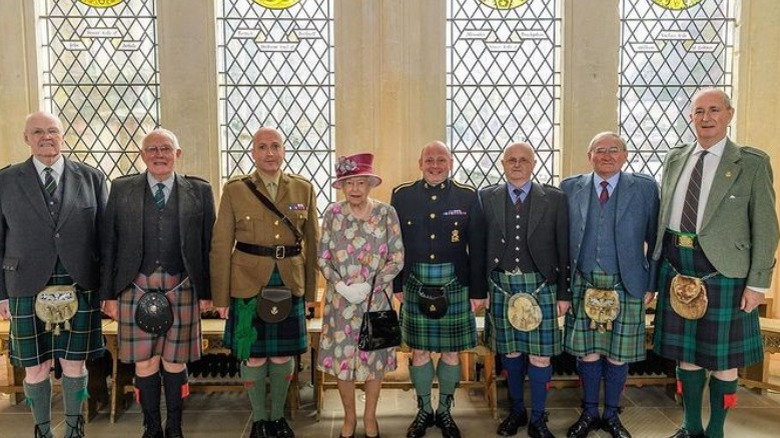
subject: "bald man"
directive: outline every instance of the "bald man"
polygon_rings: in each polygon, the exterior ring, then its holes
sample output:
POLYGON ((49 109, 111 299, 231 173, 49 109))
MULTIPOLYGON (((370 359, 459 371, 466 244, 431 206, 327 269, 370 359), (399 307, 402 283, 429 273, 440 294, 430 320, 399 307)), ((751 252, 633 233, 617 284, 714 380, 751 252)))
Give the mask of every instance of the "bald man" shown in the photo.
POLYGON ((295 371, 293 357, 307 351, 307 335, 305 323, 305 302, 315 301, 317 274, 317 254, 319 231, 316 195, 313 185, 301 176, 285 173, 281 169, 285 155, 285 141, 277 129, 262 127, 254 133, 251 153, 257 170, 250 175, 233 178, 225 184, 215 225, 211 255, 211 289, 214 304, 223 317, 227 317, 225 344, 242 363, 241 374, 252 405, 253 417, 252 437, 293 438, 294 433, 283 416, 283 409, 292 375, 295 371), (265 287, 276 289, 288 288, 291 295, 291 310, 286 318, 277 322, 266 322, 257 315, 257 301, 265 287), (267 375, 270 381, 271 411, 270 418, 265 409, 267 375))
POLYGON ((64 129, 59 119, 48 112, 34 112, 27 117, 23 137, 33 154, 29 159, 0 171, 0 258, 4 262, 0 274, 0 319, 11 319, 10 359, 14 367, 25 368, 24 391, 33 414, 35 437, 51 437, 51 383, 49 375, 56 359, 61 366, 66 437, 84 437, 84 423, 81 406, 86 397, 87 379, 86 360, 102 356, 104 349, 100 323, 99 296, 99 259, 100 251, 98 228, 108 195, 105 176, 97 169, 66 159, 62 154, 64 129), (61 304, 71 301, 79 309, 67 322, 55 323, 49 315, 35 313, 36 298, 50 295, 69 299, 57 301, 61 304))

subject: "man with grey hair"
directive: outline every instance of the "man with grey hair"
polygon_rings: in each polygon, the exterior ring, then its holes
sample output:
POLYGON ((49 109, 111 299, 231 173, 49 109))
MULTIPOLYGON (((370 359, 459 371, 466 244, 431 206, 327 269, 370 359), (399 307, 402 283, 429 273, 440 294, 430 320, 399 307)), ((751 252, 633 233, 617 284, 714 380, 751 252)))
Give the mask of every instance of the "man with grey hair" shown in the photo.
POLYGON ((147 168, 146 172, 118 178, 114 181, 101 228, 102 247, 101 292, 105 313, 119 322, 119 360, 135 364, 135 384, 143 413, 144 438, 182 437, 181 426, 183 399, 188 393, 186 364, 201 357, 200 309, 210 307, 209 253, 212 229, 215 219, 215 209, 212 189, 208 182, 200 178, 179 174, 174 171, 176 161, 183 155, 176 136, 169 130, 159 128, 147 134, 142 141, 141 157, 147 168), (155 296, 170 304, 170 324, 151 331, 144 321, 145 300, 152 302, 155 296), (160 411, 161 380, 165 390, 167 416, 164 436, 160 411))

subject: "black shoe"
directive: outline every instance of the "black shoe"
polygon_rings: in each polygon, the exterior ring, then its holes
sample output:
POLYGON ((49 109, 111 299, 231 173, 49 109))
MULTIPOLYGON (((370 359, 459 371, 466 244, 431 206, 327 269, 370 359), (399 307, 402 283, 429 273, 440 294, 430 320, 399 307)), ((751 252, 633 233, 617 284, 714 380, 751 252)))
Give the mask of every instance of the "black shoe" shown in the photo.
POLYGON ((435 422, 436 426, 440 429, 444 438, 461 438, 460 431, 451 415, 450 411, 445 411, 441 413, 438 413, 435 417, 435 422))
POLYGON ((45 423, 36 424, 34 430, 34 438, 47 438, 53 436, 50 427, 50 422, 43 422, 45 423))
POLYGON ((520 413, 512 411, 506 419, 499 426, 496 433, 501 436, 512 436, 516 435, 519 428, 528 425, 528 418, 526 410, 519 412, 520 413))
POLYGON ((268 437, 283 438, 294 438, 295 434, 286 421, 287 420, 283 417, 266 423, 266 432, 268 437))
POLYGON ((546 425, 548 418, 547 412, 543 417, 539 420, 535 422, 530 422, 528 425, 528 436, 532 438, 555 438, 546 425))
POLYGON ((144 433, 141 438, 165 438, 163 431, 161 428, 157 428, 145 427, 144 433))
POLYGON ((427 428, 433 427, 436 422, 435 414, 432 412, 428 413, 421 409, 419 409, 415 418, 408 428, 406 438, 419 438, 425 436, 427 428))
POLYGON ((83 415, 66 415, 66 429, 69 429, 69 432, 66 436, 66 438, 81 438, 85 436, 85 432, 84 427, 85 423, 83 415))
POLYGON ((576 423, 571 426, 568 430, 567 435, 568 438, 585 438, 590 432, 598 429, 600 424, 600 419, 591 415, 586 411, 583 411, 576 423))
POLYGON ((675 433, 675 434, 668 438, 706 438, 706 435, 703 433, 693 434, 683 428, 679 428, 675 433))
POLYGON ((602 420, 601 429, 609 433, 612 438, 631 438, 631 434, 627 430, 622 424, 620 420, 618 415, 615 415, 611 418, 602 420))
POLYGON ((269 422, 263 420, 253 422, 250 438, 269 438, 272 436, 266 433, 266 426, 269 422))
POLYGON ((166 427, 165 434, 165 438, 183 438, 183 433, 180 427, 176 428, 170 428, 170 429, 166 427))

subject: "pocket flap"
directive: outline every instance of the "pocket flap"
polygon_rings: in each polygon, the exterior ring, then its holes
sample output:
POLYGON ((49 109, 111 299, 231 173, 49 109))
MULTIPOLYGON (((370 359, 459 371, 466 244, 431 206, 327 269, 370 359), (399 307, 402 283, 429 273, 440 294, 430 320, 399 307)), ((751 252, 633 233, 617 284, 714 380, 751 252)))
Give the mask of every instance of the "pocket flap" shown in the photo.
POLYGON ((287 287, 264 287, 261 292, 261 296, 262 298, 272 302, 277 303, 282 301, 291 299, 292 296, 291 289, 287 287))

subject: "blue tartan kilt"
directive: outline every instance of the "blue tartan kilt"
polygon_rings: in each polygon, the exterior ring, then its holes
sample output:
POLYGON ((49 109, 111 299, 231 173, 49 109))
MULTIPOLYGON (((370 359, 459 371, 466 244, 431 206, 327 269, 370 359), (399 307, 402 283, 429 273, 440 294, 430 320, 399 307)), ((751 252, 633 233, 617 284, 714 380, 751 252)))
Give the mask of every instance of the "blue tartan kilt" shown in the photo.
POLYGON ((438 352, 457 352, 475 347, 477 343, 476 323, 470 304, 468 289, 459 283, 456 276, 454 264, 450 263, 440 264, 418 264, 411 266, 411 273, 403 286, 404 294, 404 303, 401 309, 401 329, 404 343, 413 349, 438 352), (419 292, 423 285, 436 286, 445 286, 445 291, 448 301, 447 313, 441 319, 430 319, 419 310, 419 292))
MULTIPOLYGON (((233 355, 242 361, 250 357, 260 358, 294 356, 305 353, 308 347, 305 317, 305 298, 292 296, 292 305, 289 316, 283 321, 276 323, 267 323, 258 317, 255 310, 258 297, 246 299, 240 298, 231 298, 230 303, 229 319, 226 324, 223 339, 224 345, 230 348, 233 355), (239 323, 242 314, 247 316, 251 315, 251 327, 247 330, 241 330, 239 323), (239 346, 240 341, 245 338, 251 343, 247 357, 239 346), (242 313, 241 308, 247 309, 242 313)), ((278 271, 274 270, 267 286, 284 286, 278 271)))
POLYGON ((501 272, 493 271, 490 276, 489 288, 490 292, 490 308, 487 314, 486 336, 492 349, 499 354, 524 353, 536 356, 551 357, 562 353, 561 331, 559 327, 557 316, 557 285, 546 284, 537 294, 537 298, 542 314, 542 321, 539 327, 531 331, 526 332, 515 329, 510 323, 507 317, 507 304, 511 295, 522 293, 530 294, 538 288, 544 281, 544 277, 538 273, 527 273, 519 275, 508 275, 501 272))
MULTIPOLYGON (((656 353, 669 359, 691 363, 710 370, 725 370, 747 366, 763 360, 763 346, 757 309, 749 313, 740 310, 741 300, 746 283, 746 278, 729 278, 719 274, 705 280, 707 290, 708 306, 704 316, 697 320, 684 319, 672 309, 670 299, 671 282, 677 273, 700 278, 716 272, 698 245, 694 248, 679 247, 664 239, 664 256, 658 280, 659 290, 657 312, 655 320, 654 349, 656 353)), ((667 231, 667 235, 674 233, 667 231)))

